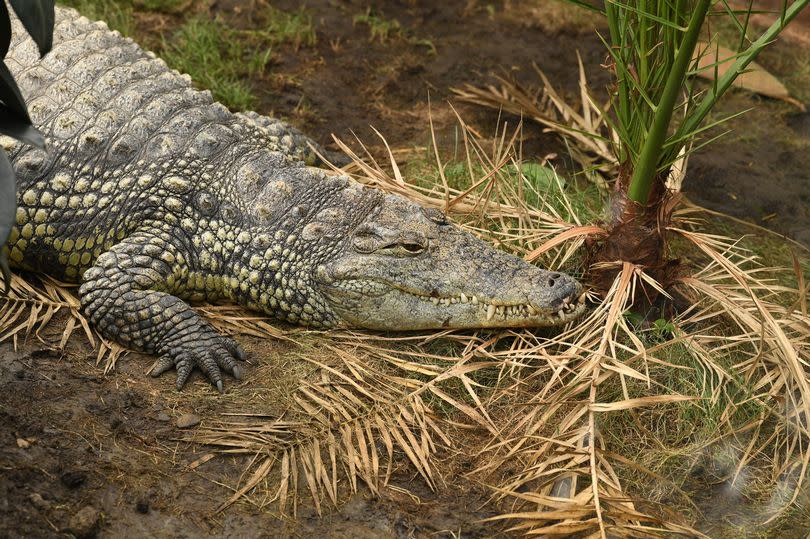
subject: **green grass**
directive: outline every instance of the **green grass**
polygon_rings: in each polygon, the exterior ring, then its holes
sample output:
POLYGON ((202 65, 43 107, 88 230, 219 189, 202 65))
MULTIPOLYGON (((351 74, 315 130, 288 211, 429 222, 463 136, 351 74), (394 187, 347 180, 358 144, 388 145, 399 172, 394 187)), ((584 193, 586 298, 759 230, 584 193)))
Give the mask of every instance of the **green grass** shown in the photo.
POLYGON ((133 15, 135 11, 145 11, 165 13, 176 13, 189 6, 189 0, 57 0, 58 4, 76 9, 85 16, 92 20, 100 20, 106 22, 111 29, 116 30, 126 36, 133 37, 136 31, 135 21, 133 15))
POLYGON ((193 2, 193 0, 127 0, 141 10, 154 11, 168 13, 175 13, 189 7, 193 2))
POLYGON ((235 32, 218 20, 212 21, 198 16, 186 22, 170 39, 164 38, 162 56, 169 66, 183 73, 188 73, 197 84, 210 90, 216 100, 235 110, 243 110, 253 108, 257 101, 251 87, 243 78, 250 77, 263 70, 270 57, 270 48, 266 49, 263 53, 255 54, 253 49, 246 47, 243 40, 238 39, 235 32))
POLYGON ((270 8, 264 15, 268 21, 264 29, 234 30, 219 19, 213 21, 203 17, 195 17, 189 20, 169 39, 164 38, 161 55, 172 68, 189 74, 198 85, 210 89, 216 100, 235 110, 243 110, 255 107, 258 101, 247 79, 255 79, 263 74, 272 56, 273 47, 283 43, 291 43, 296 49, 302 45, 311 46, 316 43, 316 36, 311 17, 303 8, 291 13, 270 8))
POLYGON ((382 45, 393 39, 402 39, 412 45, 422 46, 427 48, 429 54, 436 55, 436 49, 434 43, 429 39, 414 36, 412 32, 402 27, 398 20, 394 19, 387 19, 379 15, 374 14, 370 8, 364 13, 353 16, 353 23, 355 26, 359 24, 368 26, 369 30, 369 43, 378 40, 382 45))
POLYGON ((312 16, 302 7, 291 13, 272 8, 265 15, 268 20, 266 28, 262 30, 254 31, 255 35, 265 40, 270 44, 275 45, 283 43, 292 43, 296 50, 303 45, 312 47, 317 43, 317 36, 312 21, 312 16))
MULTIPOLYGON (((499 181, 514 186, 523 183, 523 198, 528 207, 541 207, 543 202, 553 207, 565 220, 576 216, 587 222, 599 218, 603 204, 603 195, 597 186, 592 182, 569 180, 557 174, 552 168, 532 162, 525 162, 520 165, 520 170, 509 164, 502 170, 499 181)), ((403 174, 410 182, 425 187, 436 186, 439 174, 433 155, 426 150, 425 153, 408 161, 403 168, 403 174)), ((460 190, 465 190, 471 186, 475 180, 484 176, 487 172, 477 163, 472 164, 472 177, 468 165, 465 161, 452 160, 445 164, 444 173, 449 187, 460 190)))
POLYGON ((372 13, 370 7, 365 13, 354 16, 353 21, 354 25, 367 25, 370 33, 369 42, 373 42, 376 38, 382 43, 386 43, 391 37, 401 37, 403 34, 403 30, 398 20, 394 19, 390 20, 372 13))
MULTIPOLYGON (((249 81, 261 77, 271 58, 273 47, 290 43, 296 50, 302 46, 313 46, 316 42, 316 34, 311 15, 303 8, 288 12, 269 7, 257 13, 265 23, 260 29, 236 30, 220 19, 211 20, 207 15, 191 15, 176 30, 165 33, 156 46, 159 54, 173 69, 189 74, 198 86, 209 89, 217 100, 234 110, 242 110, 256 107, 259 102, 249 81)), ((145 37, 136 35, 137 14, 146 12, 172 14, 181 14, 182 10, 189 7, 187 0, 61 0, 61 4, 75 8, 90 19, 105 21, 111 28, 131 37, 145 37)))
MULTIPOLYGON (((678 507, 682 501, 674 485, 696 496, 706 492, 706 486, 695 481, 697 476, 711 475, 721 483, 739 461, 739 455, 726 455, 730 465, 723 465, 722 450, 735 439, 729 433, 746 425, 767 413, 765 405, 753 397, 749 383, 741 379, 720 382, 711 371, 694 359, 683 343, 675 342, 653 352, 653 356, 671 365, 648 364, 650 377, 657 385, 650 388, 642 381, 627 377, 624 382, 630 398, 643 397, 653 394, 674 394, 697 396, 699 400, 671 403, 599 415, 599 427, 612 451, 619 453, 668 480, 659 484, 647 475, 629 467, 623 470, 623 479, 632 491, 649 493, 655 489, 653 498, 678 507), (714 386, 720 385, 723 389, 715 402, 711 402, 711 386, 706 382, 714 378, 714 386)), ((614 377, 609 384, 600 385, 598 400, 603 403, 624 399, 618 377, 614 377)), ((729 374, 733 373, 734 353, 728 353, 711 358, 729 374)), ((644 368, 637 362, 633 368, 644 368)), ((758 464, 767 466, 766 461, 758 464)))
POLYGON ((135 32, 135 23, 133 17, 133 9, 132 0, 59 0, 58 4, 76 9, 82 14, 92 20, 101 20, 107 23, 111 29, 119 31, 123 35, 132 37, 135 32))

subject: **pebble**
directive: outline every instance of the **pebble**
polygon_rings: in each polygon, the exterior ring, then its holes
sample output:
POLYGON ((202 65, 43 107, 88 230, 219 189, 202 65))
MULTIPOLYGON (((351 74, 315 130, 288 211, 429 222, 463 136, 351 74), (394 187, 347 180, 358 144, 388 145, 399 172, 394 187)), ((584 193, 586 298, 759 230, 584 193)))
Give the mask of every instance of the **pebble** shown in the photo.
POLYGON ((34 506, 40 509, 49 509, 51 505, 48 501, 43 498, 39 493, 33 493, 29 495, 29 499, 34 506))
POLYGON ((89 505, 84 507, 71 517, 66 531, 80 539, 96 537, 100 517, 100 513, 94 506, 89 505))
POLYGON ((26 449, 30 447, 30 445, 31 445, 29 441, 23 438, 17 438, 16 441, 17 446, 22 449, 26 449))
POLYGON ((169 415, 164 412, 160 412, 157 416, 157 420, 163 422, 169 422, 171 419, 169 415))
POLYGON ((85 483, 86 479, 86 474, 80 471, 68 471, 59 476, 62 484, 71 489, 75 489, 81 486, 85 483))
POLYGON ((138 513, 142 514, 146 514, 149 512, 150 506, 148 499, 141 499, 136 502, 135 508, 138 513))
POLYGON ((177 418, 176 423, 177 428, 187 428, 195 426, 199 424, 202 418, 194 414, 184 414, 177 418))

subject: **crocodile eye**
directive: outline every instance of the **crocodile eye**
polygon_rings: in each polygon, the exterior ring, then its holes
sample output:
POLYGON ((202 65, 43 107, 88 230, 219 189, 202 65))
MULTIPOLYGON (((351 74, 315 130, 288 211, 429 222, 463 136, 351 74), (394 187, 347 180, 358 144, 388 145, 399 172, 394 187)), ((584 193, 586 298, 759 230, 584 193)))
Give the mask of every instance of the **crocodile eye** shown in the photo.
POLYGON ((399 245, 401 248, 409 253, 413 254, 417 254, 421 252, 425 249, 423 245, 415 243, 403 243, 399 245))
POLYGON ((411 257, 416 256, 425 251, 426 245, 420 243, 405 241, 400 241, 377 248, 376 250, 377 254, 395 257, 411 257))
POLYGON ((423 208, 422 210, 425 216, 432 221, 432 222, 441 226, 448 225, 449 223, 444 213, 439 210, 435 208, 423 208))

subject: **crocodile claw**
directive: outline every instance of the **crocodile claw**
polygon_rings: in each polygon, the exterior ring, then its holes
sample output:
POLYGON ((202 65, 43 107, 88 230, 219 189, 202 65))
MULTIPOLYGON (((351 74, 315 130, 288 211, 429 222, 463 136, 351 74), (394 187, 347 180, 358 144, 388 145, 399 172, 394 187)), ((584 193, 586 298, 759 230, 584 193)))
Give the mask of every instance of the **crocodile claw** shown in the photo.
POLYGON ((222 372, 231 373, 237 380, 241 379, 242 370, 236 362, 244 360, 246 356, 244 350, 231 339, 217 334, 213 329, 207 328, 202 335, 198 334, 191 338, 187 338, 178 343, 172 343, 165 351, 151 371, 151 376, 156 377, 173 368, 177 371, 176 386, 178 390, 183 388, 195 366, 202 371, 220 393, 224 393, 224 386, 222 378, 222 372))

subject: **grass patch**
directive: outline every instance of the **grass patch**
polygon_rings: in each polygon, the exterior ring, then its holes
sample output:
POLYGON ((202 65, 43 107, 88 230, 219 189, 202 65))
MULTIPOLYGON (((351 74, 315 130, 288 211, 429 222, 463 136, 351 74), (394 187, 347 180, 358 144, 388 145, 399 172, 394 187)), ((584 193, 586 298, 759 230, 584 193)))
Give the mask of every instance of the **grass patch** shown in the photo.
MULTIPOLYGON (((535 162, 525 162, 518 165, 507 165, 500 170, 498 180, 505 185, 512 186, 523 185, 522 195, 527 207, 542 207, 547 204, 556 209, 564 219, 569 220, 575 216, 587 220, 599 217, 603 203, 603 194, 593 182, 572 180, 562 177, 551 166, 535 162)), ((443 172, 449 187, 463 191, 468 189, 487 173, 480 161, 469 164, 457 158, 445 163, 443 172)), ((403 174, 411 182, 424 187, 436 186, 439 172, 435 159, 427 149, 420 156, 410 160, 404 165, 403 174)), ((475 192, 482 192, 486 186, 480 186, 475 192)))
MULTIPOLYGON (((561 32, 584 33, 594 31, 600 21, 589 12, 574 5, 567 0, 532 0, 523 3, 519 6, 515 4, 505 4, 504 10, 505 15, 513 19, 517 19, 528 25, 538 27, 545 32, 553 34, 561 32)), ((489 15, 494 15, 494 9, 489 15)))
POLYGON ((68 7, 72 7, 91 20, 103 20, 111 29, 119 31, 122 35, 131 37, 135 32, 135 23, 133 17, 133 4, 131 0, 59 0, 58 4, 68 7))
POLYGON ((373 42, 375 39, 384 44, 392 37, 401 37, 403 34, 403 30, 398 20, 394 19, 390 20, 378 15, 372 14, 370 7, 365 13, 353 16, 353 25, 367 25, 369 29, 369 42, 373 42))
POLYGON ((291 44, 296 50, 302 46, 315 46, 317 39, 311 16, 303 7, 290 13, 270 8, 262 12, 264 26, 259 29, 235 30, 219 19, 213 21, 202 17, 195 17, 187 21, 172 37, 171 41, 164 38, 161 55, 171 67, 189 74, 199 86, 210 89, 216 100, 235 110, 243 110, 256 107, 257 100, 253 89, 246 80, 260 78, 272 58, 274 47, 287 43, 291 44))
MULTIPOLYGON (((745 528, 754 522, 761 523, 769 517, 767 505, 774 494, 770 456, 758 444, 752 448, 747 445, 758 436, 766 438, 779 428, 775 419, 767 420, 754 430, 747 427, 760 421, 768 412, 761 402, 751 399, 745 383, 732 383, 713 399, 700 377, 707 373, 694 363, 691 370, 668 369, 680 375, 679 380, 661 371, 652 375, 657 382, 669 383, 668 389, 688 395, 701 395, 702 400, 603 415, 598 423, 599 429, 612 452, 623 455, 628 461, 615 467, 627 492, 666 507, 692 521, 700 522, 702 530, 713 537, 739 537, 744 535, 730 532, 723 521, 729 519, 745 528)), ((671 359, 676 366, 684 356, 677 351, 671 359)), ((650 394, 642 389, 637 394, 650 394)))
POLYGON ((141 10, 154 11, 166 13, 176 13, 191 6, 194 0, 128 0, 136 7, 141 10))
POLYGON ((303 7, 291 12, 287 12, 271 7, 259 12, 262 18, 263 28, 237 31, 238 37, 246 39, 254 46, 273 46, 285 43, 290 43, 296 51, 303 46, 314 46, 317 42, 317 37, 311 14, 303 7))
POLYGON ((58 0, 57 4, 73 8, 91 20, 102 20, 112 29, 118 31, 123 35, 133 38, 137 30, 134 15, 136 11, 145 11, 172 14, 178 13, 182 10, 191 7, 192 0, 58 0))
POLYGON ((263 54, 258 54, 239 39, 235 32, 219 21, 212 21, 199 17, 195 17, 186 22, 172 37, 171 41, 164 38, 162 56, 169 66, 183 73, 188 73, 198 85, 209 89, 216 100, 235 110, 251 109, 256 103, 256 98, 249 84, 244 81, 244 77, 251 77, 262 71, 269 60, 271 52, 268 47, 263 54))
POLYGON ((401 26, 398 20, 394 19, 387 19, 379 15, 374 14, 369 7, 366 12, 353 16, 353 25, 367 25, 369 29, 369 43, 379 40, 380 44, 385 44, 391 39, 404 39, 408 44, 426 47, 430 54, 436 55, 436 50, 435 46, 431 40, 414 36, 411 32, 401 26))
MULTIPOLYGON (((220 19, 212 20, 203 14, 186 19, 174 33, 163 35, 156 47, 160 55, 173 69, 189 74, 198 86, 209 89, 216 100, 235 110, 243 110, 256 107, 258 100, 248 80, 260 78, 272 57, 273 47, 283 44, 291 44, 296 50, 302 46, 314 46, 317 40, 311 15, 303 7, 289 13, 270 7, 260 12, 262 27, 258 29, 236 30, 220 19)), ((92 20, 103 20, 112 29, 132 38, 138 30, 136 24, 138 14, 152 12, 175 14, 190 6, 189 0, 63 0, 60 4, 74 8, 92 20)))

